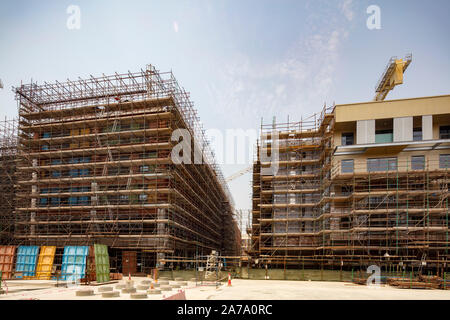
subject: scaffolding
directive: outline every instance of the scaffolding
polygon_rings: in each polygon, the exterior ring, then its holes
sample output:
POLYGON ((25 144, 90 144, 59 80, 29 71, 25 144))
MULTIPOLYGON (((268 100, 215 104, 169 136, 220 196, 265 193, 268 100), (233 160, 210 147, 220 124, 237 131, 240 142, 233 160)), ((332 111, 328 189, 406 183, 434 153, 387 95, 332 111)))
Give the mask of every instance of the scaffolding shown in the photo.
POLYGON ((313 267, 337 267, 404 264, 417 266, 424 265, 439 270, 446 267, 448 259, 448 203, 449 165, 442 167, 434 159, 425 161, 421 168, 413 168, 410 162, 396 161, 395 165, 379 171, 372 171, 363 166, 353 168, 351 173, 345 172, 345 165, 333 155, 334 137, 334 106, 326 107, 321 112, 299 122, 261 124, 261 137, 257 144, 257 153, 253 168, 252 222, 249 228, 251 243, 249 253, 257 262, 279 266, 308 264, 313 267), (271 153, 274 132, 278 133, 278 144, 279 160, 261 161, 261 152, 271 153), (271 166, 275 162, 279 166, 277 173, 262 175, 262 168, 271 166))
POLYGON ((15 205, 14 201, 15 189, 15 174, 16 162, 17 140, 17 120, 8 120, 6 119, 0 122, 0 244, 10 244, 13 238, 14 224, 14 211, 15 205))
POLYGON ((147 272, 156 266, 162 267, 166 258, 184 259, 200 253, 208 254, 213 250, 233 256, 240 245, 240 234, 234 214, 234 203, 220 169, 216 163, 210 145, 188 94, 177 82, 172 72, 160 72, 150 65, 144 70, 73 81, 38 84, 23 84, 15 89, 19 112, 19 139, 17 177, 16 240, 20 243, 57 246, 74 245, 92 245, 95 241, 111 247, 112 263, 120 270, 123 264, 122 257, 132 250, 138 255, 133 261, 141 272, 147 272), (179 129, 187 129, 192 141, 181 141, 191 147, 190 154, 191 163, 175 163, 172 158, 172 150, 179 142, 175 131, 179 129))

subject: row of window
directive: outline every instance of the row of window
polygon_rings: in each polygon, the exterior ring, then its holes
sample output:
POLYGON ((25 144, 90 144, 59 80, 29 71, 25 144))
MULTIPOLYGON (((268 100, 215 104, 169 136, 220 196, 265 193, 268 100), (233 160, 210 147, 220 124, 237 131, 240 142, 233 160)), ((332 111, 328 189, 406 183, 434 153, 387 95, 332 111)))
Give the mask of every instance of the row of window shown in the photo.
POLYGON ((91 162, 91 157, 74 157, 76 158, 60 159, 52 159, 51 162, 52 165, 65 164, 70 164, 83 163, 87 163, 91 162))
MULTIPOLYGON (((81 169, 59 170, 51 171, 51 178, 70 177, 84 177, 92 175, 92 169, 81 169)), ((109 167, 107 173, 109 175, 119 175, 130 174, 130 167, 109 167)), ((139 167, 139 173, 151 173, 155 172, 156 165, 144 165, 139 167)))
POLYGON ((57 188, 41 188, 41 192, 42 194, 53 193, 57 193, 62 192, 62 193, 81 192, 89 192, 91 191, 91 187, 89 186, 79 186, 81 187, 77 187, 57 188))
MULTIPOLYGON (((92 159, 89 155, 84 157, 64 158, 53 159, 49 160, 49 161, 51 165, 68 164, 86 163, 90 163, 92 159)), ((138 154, 138 157, 142 159, 155 158, 157 158, 158 154, 157 151, 152 151, 150 152, 145 152, 138 154)), ((118 155, 112 155, 113 159, 113 161, 119 161, 130 160, 131 157, 130 154, 122 154, 118 155)), ((43 163, 44 166, 47 163, 43 163)))
MULTIPOLYGON (((156 121, 149 123, 132 123, 124 124, 126 123, 121 124, 119 123, 115 124, 111 124, 102 128, 98 130, 103 133, 114 132, 127 131, 149 129, 149 128, 168 127, 168 121, 159 120, 157 123, 156 121)), ((40 135, 42 139, 43 138, 51 138, 73 136, 79 135, 90 134, 92 129, 88 128, 85 129, 67 129, 62 131, 50 132, 44 132, 40 135)))
MULTIPOLYGON (((393 142, 393 132, 392 128, 387 130, 377 130, 375 133, 375 143, 386 143, 393 142)), ((342 133, 341 138, 341 145, 351 145, 355 144, 354 134, 352 131, 347 133, 342 133)), ((439 131, 439 139, 450 139, 450 126, 440 126, 439 131)), ((422 128, 413 128, 413 141, 422 141, 422 128)))
MULTIPOLYGON (((47 205, 54 206, 66 205, 73 206, 83 206, 91 205, 90 196, 81 196, 79 197, 65 197, 61 198, 57 197, 45 198, 39 198, 39 206, 49 206, 47 205)), ((102 197, 100 199, 100 204, 107 204, 107 200, 112 203, 125 204, 132 203, 136 201, 139 202, 147 202, 148 198, 148 194, 139 194, 138 196, 130 197, 129 195, 125 195, 102 197)))
MULTIPOLYGON (((397 157, 391 157, 389 158, 371 158, 367 159, 367 172, 389 171, 393 171, 397 170, 397 157)), ((421 155, 417 156, 411 156, 411 170, 425 170, 425 156, 421 155)), ((354 173, 354 159, 341 160, 341 173, 354 173)), ((450 169, 450 154, 441 154, 439 158, 439 168, 444 169, 450 169)))

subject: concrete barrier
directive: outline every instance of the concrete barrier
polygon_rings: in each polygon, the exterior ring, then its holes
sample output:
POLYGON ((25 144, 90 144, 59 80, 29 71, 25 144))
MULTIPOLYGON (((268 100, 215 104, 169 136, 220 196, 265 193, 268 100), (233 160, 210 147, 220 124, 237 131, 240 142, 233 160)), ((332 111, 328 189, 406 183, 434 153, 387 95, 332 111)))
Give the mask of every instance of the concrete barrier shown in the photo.
POLYGON ((118 291, 111 291, 107 292, 103 292, 102 294, 102 297, 105 298, 120 297, 120 292, 118 291))
POLYGON ((100 287, 98 288, 98 292, 108 292, 113 291, 113 287, 109 286, 105 286, 107 287, 100 287))
POLYGON ((136 293, 136 288, 125 288, 120 291, 123 293, 136 293))
POLYGON ((161 294, 161 290, 159 289, 150 289, 146 292, 149 294, 161 294))
POLYGON ((94 291, 91 289, 80 289, 82 290, 77 290, 76 292, 76 296, 92 296, 94 295, 94 291))
POLYGON ((161 291, 171 291, 172 289, 172 287, 168 285, 163 285, 160 287, 161 291))
POLYGON ((130 295, 131 299, 145 299, 147 298, 147 294, 145 293, 131 293, 130 295))

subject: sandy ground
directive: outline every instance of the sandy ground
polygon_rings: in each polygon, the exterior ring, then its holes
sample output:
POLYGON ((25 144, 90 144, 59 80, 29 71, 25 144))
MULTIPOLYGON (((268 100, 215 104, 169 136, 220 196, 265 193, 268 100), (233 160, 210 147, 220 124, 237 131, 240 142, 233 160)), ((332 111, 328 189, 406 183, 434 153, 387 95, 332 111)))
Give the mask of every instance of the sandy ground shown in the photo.
MULTIPOLYGON (((450 299, 450 290, 433 290, 399 289, 387 286, 370 287, 341 282, 295 281, 263 280, 251 280, 233 279, 231 288, 225 284, 217 288, 213 286, 195 286, 194 282, 189 282, 187 287, 182 287, 188 300, 250 300, 254 299, 271 300, 283 299, 292 300, 328 300, 332 299, 343 300, 353 299, 372 300, 400 299, 405 300, 437 300, 450 299)), ((130 299, 130 294, 123 294, 119 297, 104 299, 98 291, 99 286, 86 286, 65 288, 61 287, 55 287, 55 281, 20 280, 22 281, 7 281, 8 293, 0 295, 0 300, 17 300, 22 299, 29 300, 33 299, 46 300, 126 300, 130 299), (81 288, 90 288, 94 290, 95 295, 87 297, 76 297, 75 292, 81 288)), ((155 295, 148 295, 147 300, 160 300, 176 294, 181 289, 173 289, 173 291, 155 295)), ((132 277, 136 285, 149 278, 139 277, 132 277)), ((143 294, 145 291, 137 290, 143 294)), ((111 286, 115 287, 116 284, 111 284, 111 286)))

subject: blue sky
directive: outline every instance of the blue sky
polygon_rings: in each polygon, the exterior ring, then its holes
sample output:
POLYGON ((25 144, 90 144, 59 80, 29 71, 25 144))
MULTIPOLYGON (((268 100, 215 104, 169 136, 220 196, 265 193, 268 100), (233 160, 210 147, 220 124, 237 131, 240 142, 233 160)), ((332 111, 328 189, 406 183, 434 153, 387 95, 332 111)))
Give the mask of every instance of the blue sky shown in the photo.
MULTIPOLYGON (((324 104, 358 102, 373 99, 375 85, 389 58, 394 55, 402 57, 407 53, 413 53, 413 61, 405 75, 405 83, 389 94, 389 99, 445 94, 450 93, 450 42, 448 38, 450 2, 446 0, 421 1, 405 0, 388 1, 324 0, 295 1, 281 0, 234 0, 98 1, 1 1, 0 6, 0 77, 6 87, 0 91, 0 117, 14 117, 18 110, 10 87, 20 85, 21 81, 51 82, 116 72, 136 71, 150 63, 162 71, 172 70, 182 86, 189 91, 206 129, 258 129, 262 117, 269 123, 275 115, 279 121, 286 121, 288 115, 293 122, 320 110, 324 104), (368 30, 366 8, 373 3, 381 8, 381 30, 368 30), (68 5, 79 5, 81 12, 81 29, 71 31, 65 26, 69 16, 66 12, 68 5)), ((250 174, 248 174, 229 183, 237 208, 251 208, 250 174)), ((225 177, 245 167, 247 164, 223 166, 225 177)))

